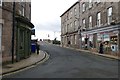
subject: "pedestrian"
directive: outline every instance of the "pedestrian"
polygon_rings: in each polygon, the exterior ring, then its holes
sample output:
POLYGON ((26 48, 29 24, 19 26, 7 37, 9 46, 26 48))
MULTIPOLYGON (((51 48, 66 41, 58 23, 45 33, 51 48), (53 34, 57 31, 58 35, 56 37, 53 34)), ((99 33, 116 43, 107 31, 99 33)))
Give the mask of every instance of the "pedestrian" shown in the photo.
POLYGON ((101 41, 99 48, 99 53, 103 54, 103 43, 101 41))
POLYGON ((39 54, 39 45, 37 40, 36 45, 37 54, 39 54))

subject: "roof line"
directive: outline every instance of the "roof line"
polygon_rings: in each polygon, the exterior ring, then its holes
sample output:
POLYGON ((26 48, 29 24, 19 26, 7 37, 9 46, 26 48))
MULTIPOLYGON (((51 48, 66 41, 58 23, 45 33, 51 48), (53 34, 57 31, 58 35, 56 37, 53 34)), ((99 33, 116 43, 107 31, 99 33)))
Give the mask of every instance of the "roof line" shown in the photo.
POLYGON ((78 3, 80 2, 78 1, 76 2, 69 8, 59 17, 61 17, 73 7, 78 3))

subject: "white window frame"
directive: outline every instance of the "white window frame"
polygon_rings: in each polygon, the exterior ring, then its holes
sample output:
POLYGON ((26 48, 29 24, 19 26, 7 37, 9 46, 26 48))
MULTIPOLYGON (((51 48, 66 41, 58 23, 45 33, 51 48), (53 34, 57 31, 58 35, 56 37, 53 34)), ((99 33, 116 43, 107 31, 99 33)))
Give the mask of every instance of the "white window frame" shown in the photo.
POLYGON ((86 29, 85 23, 85 19, 82 20, 83 27, 81 28, 86 29))
POLYGON ((89 8, 92 8, 92 0, 89 0, 89 8))
POLYGON ((86 7, 84 2, 82 5, 82 12, 85 12, 86 8, 85 10, 86 7))
POLYGON ((73 14, 71 10, 70 12, 70 20, 72 18, 72 14, 73 14))
POLYGON ((78 9, 74 8, 74 13, 76 17, 77 14, 77 10, 78 9))
POLYGON ((2 6, 2 0, 0 0, 0 6, 2 6))
POLYGON ((100 27, 101 23, 101 13, 99 11, 97 14, 97 27, 100 27))
POLYGON ((89 16, 89 29, 92 29, 92 16, 89 16))
POLYGON ((113 10, 112 7, 109 7, 107 10, 107 23, 110 24, 112 20, 112 14, 113 10))

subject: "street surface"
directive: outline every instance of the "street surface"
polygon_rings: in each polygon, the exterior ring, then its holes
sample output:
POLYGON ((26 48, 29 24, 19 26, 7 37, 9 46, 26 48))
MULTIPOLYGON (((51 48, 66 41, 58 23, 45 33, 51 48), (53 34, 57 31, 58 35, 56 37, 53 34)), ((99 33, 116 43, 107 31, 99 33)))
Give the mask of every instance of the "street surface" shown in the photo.
POLYGON ((50 44, 42 42, 39 44, 41 44, 40 49, 47 52, 50 56, 50 57, 47 61, 32 68, 16 73, 8 76, 4 76, 4 78, 118 78, 118 61, 116 60, 111 59, 104 57, 103 57, 88 53, 77 51, 65 48, 64 48, 50 44))

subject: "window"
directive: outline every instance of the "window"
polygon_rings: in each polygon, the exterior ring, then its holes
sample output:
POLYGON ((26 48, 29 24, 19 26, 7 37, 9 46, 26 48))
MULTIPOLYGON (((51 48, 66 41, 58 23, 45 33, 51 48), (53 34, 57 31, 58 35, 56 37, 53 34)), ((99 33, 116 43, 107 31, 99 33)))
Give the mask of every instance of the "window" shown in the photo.
POLYGON ((100 0, 97 0, 97 4, 100 3, 100 0))
POLYGON ((75 7, 74 12, 76 16, 77 14, 77 9, 75 7))
POLYGON ((107 14, 107 20, 108 24, 110 24, 112 20, 112 7, 110 7, 109 9, 108 7, 107 14))
POLYGON ((75 35, 75 44, 77 44, 77 35, 75 35))
POLYGON ((85 3, 83 3, 82 6, 82 12, 86 11, 85 10, 85 3))
POLYGON ((68 32, 69 24, 67 24, 66 28, 66 32, 68 32))
POLYGON ((89 16, 89 29, 92 29, 92 16, 89 16))
POLYGON ((101 12, 97 13, 97 26, 99 27, 101 23, 101 13, 99 13, 101 12))
POLYGON ((84 30, 86 28, 85 23, 85 19, 83 19, 82 21, 83 27, 84 30))
POLYGON ((22 13, 23 17, 25 13, 25 8, 23 6, 22 8, 22 13))
POLYGON ((70 24, 70 25, 72 29, 72 21, 70 24))
POLYGON ((72 11, 70 11, 70 18, 72 18, 72 11))
POLYGON ((65 26, 65 30, 67 33, 68 28, 66 24, 65 26))
POLYGON ((71 46, 73 43, 73 36, 69 37, 71 38, 71 46))
POLYGON ((77 30, 77 21, 75 19, 74 24, 75 30, 77 30))
POLYGON ((0 6, 2 6, 2 0, 0 0, 0 6))
POLYGON ((69 13, 67 13, 67 20, 69 20, 69 13))
POLYGON ((89 0, 89 8, 93 7, 92 6, 92 0, 89 0))

